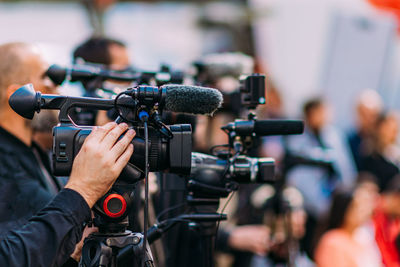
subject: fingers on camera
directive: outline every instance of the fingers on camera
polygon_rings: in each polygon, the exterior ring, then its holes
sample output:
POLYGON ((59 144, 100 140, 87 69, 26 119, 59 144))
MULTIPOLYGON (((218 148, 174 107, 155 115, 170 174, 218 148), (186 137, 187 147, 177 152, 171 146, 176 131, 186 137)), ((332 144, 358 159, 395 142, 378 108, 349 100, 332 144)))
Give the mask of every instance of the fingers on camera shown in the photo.
POLYGON ((107 149, 111 149, 117 141, 118 139, 121 135, 124 132, 128 129, 128 125, 125 123, 121 123, 111 129, 105 136, 102 142, 103 142, 103 144, 107 149))
POLYGON ((103 126, 97 126, 92 128, 92 132, 91 133, 87 138, 89 141, 93 140, 97 143, 104 139, 104 138, 107 134, 110 131, 116 127, 117 127, 117 124, 115 122, 111 122, 109 123, 108 123, 103 126))
POLYGON ((133 129, 129 129, 125 134, 123 138, 122 138, 113 146, 112 150, 118 157, 125 151, 135 135, 136 134, 134 130, 133 129))
POLYGON ((129 144, 127 148, 124 152, 117 160, 115 164, 115 168, 116 168, 120 170, 125 167, 129 160, 132 154, 134 149, 132 144, 129 144))

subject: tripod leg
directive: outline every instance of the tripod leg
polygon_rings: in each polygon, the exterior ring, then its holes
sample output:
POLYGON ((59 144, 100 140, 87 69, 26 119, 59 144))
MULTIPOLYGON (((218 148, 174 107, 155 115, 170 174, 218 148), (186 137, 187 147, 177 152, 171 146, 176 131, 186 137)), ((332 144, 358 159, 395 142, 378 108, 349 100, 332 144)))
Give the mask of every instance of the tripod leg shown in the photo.
POLYGON ((145 254, 145 259, 144 257, 145 265, 147 267, 152 267, 156 266, 154 264, 152 253, 149 247, 150 246, 147 246, 145 254))
MULTIPOLYGON (((110 262, 111 259, 112 261, 112 248, 109 247, 103 244, 101 244, 101 254, 99 260, 99 267, 108 267, 110 262)), ((113 267, 112 265, 111 267, 113 267)), ((115 264, 115 261, 114 262, 115 264)))
POLYGON ((91 267, 109 267, 109 264, 112 259, 112 248, 109 247, 104 244, 100 241, 92 240, 87 240, 89 241, 85 241, 82 251, 82 256, 80 264, 80 266, 91 267))

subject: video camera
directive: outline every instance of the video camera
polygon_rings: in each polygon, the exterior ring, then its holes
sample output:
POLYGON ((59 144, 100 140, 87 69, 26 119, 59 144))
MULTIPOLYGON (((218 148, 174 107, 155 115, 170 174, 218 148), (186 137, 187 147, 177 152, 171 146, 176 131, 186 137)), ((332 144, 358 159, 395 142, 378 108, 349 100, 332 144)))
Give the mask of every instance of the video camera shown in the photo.
POLYGON ((244 108, 250 109, 254 109, 261 104, 265 104, 265 76, 260 74, 252 74, 247 76, 241 76, 239 82, 240 82, 239 87, 235 90, 231 92, 222 92, 224 101, 221 111, 229 112, 237 116, 239 116, 241 112, 244 108))
POLYGON ((226 53, 208 54, 197 60, 192 64, 195 69, 194 77, 196 81, 200 84, 214 84, 218 80, 223 77, 232 77, 238 79, 241 75, 251 73, 254 67, 254 62, 253 58, 249 56, 242 53, 228 52, 226 53))
POLYGON ((161 66, 159 71, 142 71, 131 68, 119 71, 109 69, 103 64, 85 63, 83 64, 76 64, 69 68, 63 67, 56 65, 51 65, 47 71, 46 74, 55 84, 60 85, 66 80, 73 82, 79 81, 84 85, 86 90, 93 91, 97 89, 113 90, 109 88, 103 88, 103 82, 106 80, 112 80, 120 82, 126 82, 133 83, 137 85, 154 85, 161 86, 165 84, 183 84, 184 75, 182 71, 173 71, 170 66, 164 64, 161 66))
POLYGON ((68 111, 75 107, 81 107, 107 110, 113 108, 117 108, 121 121, 130 122, 137 133, 133 141, 135 150, 129 164, 130 174, 129 181, 136 181, 142 177, 145 163, 144 158, 145 143, 144 138, 144 130, 142 122, 143 116, 147 116, 149 121, 149 161, 150 171, 168 171, 179 174, 189 174, 191 163, 191 125, 176 125, 166 126, 161 120, 161 113, 163 109, 178 112, 186 112, 198 114, 209 114, 214 112, 220 105, 222 101, 222 95, 215 89, 180 85, 166 85, 161 87, 143 86, 131 88, 120 94, 113 100, 79 97, 70 97, 54 95, 43 95, 39 92, 35 92, 32 85, 26 85, 15 92, 10 99, 10 105, 17 113, 26 118, 32 119, 35 111, 38 112, 42 109, 60 109, 59 117, 60 125, 54 128, 53 164, 55 175, 68 175, 71 169, 73 160, 82 145, 85 138, 91 131, 91 127, 79 127, 69 118, 68 111))
POLYGON ((243 75, 253 73, 254 62, 251 57, 241 53, 223 53, 219 54, 213 54, 207 55, 200 60, 195 61, 193 65, 195 69, 194 79, 198 85, 209 86, 220 89, 223 95, 224 101, 223 106, 219 111, 231 113, 236 116, 239 116, 243 108, 248 108, 253 109, 260 104, 265 104, 265 76, 260 74, 243 75), (225 78, 230 78, 227 82, 225 78))
POLYGON ((132 199, 133 185, 145 176, 148 171, 164 171, 189 176, 191 167, 191 125, 165 125, 161 120, 161 114, 163 110, 201 114, 212 114, 221 105, 222 96, 218 90, 214 89, 194 86, 176 85, 167 85, 159 87, 147 86, 138 86, 127 90, 117 95, 115 99, 105 99, 81 97, 70 97, 55 95, 44 95, 35 91, 32 85, 25 85, 19 89, 10 97, 9 104, 18 114, 28 119, 32 119, 35 112, 40 112, 41 109, 58 109, 60 125, 53 129, 53 169, 55 176, 68 175, 71 170, 73 161, 80 149, 86 137, 90 134, 92 127, 75 125, 67 112, 76 107, 92 108, 104 110, 115 108, 119 114, 117 122, 129 122, 136 131, 136 136, 132 142, 135 148, 131 159, 110 191, 97 202, 93 209, 101 216, 95 217, 95 223, 103 232, 114 231, 123 231, 127 225, 127 217, 132 199))

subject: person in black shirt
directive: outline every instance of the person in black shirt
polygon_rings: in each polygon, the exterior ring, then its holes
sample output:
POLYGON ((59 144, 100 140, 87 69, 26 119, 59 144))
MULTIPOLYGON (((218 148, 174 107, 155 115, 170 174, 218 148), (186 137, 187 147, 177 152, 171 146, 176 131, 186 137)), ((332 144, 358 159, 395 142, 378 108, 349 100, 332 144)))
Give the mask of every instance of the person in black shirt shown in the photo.
POLYGON ((373 90, 369 89, 362 92, 359 97, 357 103, 356 111, 357 119, 357 127, 349 134, 348 139, 349 144, 354 161, 358 171, 361 167, 361 162, 362 158, 366 156, 367 150, 371 143, 373 138, 373 134, 375 125, 379 115, 382 111, 383 106, 382 101, 378 93, 373 90))
MULTIPOLYGON (((76 47, 73 52, 73 64, 98 64, 107 69, 115 71, 120 71, 131 70, 131 66, 127 47, 122 41, 101 36, 103 37, 92 37, 87 40, 76 47)), ((77 125, 102 125, 111 120, 115 119, 117 112, 113 109, 106 111, 99 111, 92 109, 73 109, 71 115, 77 125)), ((111 97, 110 93, 106 93, 98 88, 105 88, 112 91, 116 88, 125 88, 130 86, 131 82, 125 82, 110 80, 105 81, 101 79, 96 78, 87 80, 80 81, 84 90, 84 97, 99 97, 106 98, 111 97), (99 94, 100 92, 104 94, 99 94)))
MULTIPOLYGON (((129 127, 125 124, 109 123, 102 127, 95 127, 85 141, 74 161, 70 178, 66 186, 55 198, 52 202, 30 219, 28 223, 18 229, 8 232, 6 236, 0 239, 0 266, 60 266, 66 262, 73 251, 77 242, 82 238, 83 224, 91 219, 90 209, 98 199, 109 190, 130 158, 133 152, 133 146, 130 142, 136 133, 132 130, 128 130, 124 136, 117 142, 119 138, 129 127)), ((16 178, 14 172, 8 171, 1 176, 12 179, 16 178)), ((17 178, 22 178, 25 174, 22 169, 17 178)))
MULTIPOLYGON (((52 176, 48 157, 33 140, 33 133, 32 121, 25 119, 14 112, 8 104, 8 100, 12 93, 26 83, 32 83, 35 89, 45 94, 52 94, 57 93, 56 87, 45 74, 48 67, 37 47, 24 43, 9 43, 0 45, 0 237, 10 230, 15 229, 25 224, 28 219, 48 204, 61 188, 59 181, 52 176)), ((35 115, 35 120, 40 120, 42 113, 35 115)), ((80 255, 74 255, 77 261, 80 255)))
POLYGON ((0 45, 0 208, 0 236, 6 231, 22 225, 34 214, 45 206, 61 188, 57 180, 52 176, 48 157, 33 140, 33 133, 30 120, 25 119, 14 112, 8 104, 9 97, 13 92, 26 83, 32 83, 35 89, 48 94, 57 92, 54 85, 45 74, 48 65, 43 59, 37 48, 31 45, 23 43, 9 43, 0 45))
POLYGON ((368 153, 362 158, 360 170, 373 174, 377 178, 379 187, 382 190, 388 182, 400 174, 399 163, 400 165, 400 151, 396 145, 398 133, 398 127, 399 127, 396 115, 392 113, 382 113, 378 118, 374 126, 374 130, 373 141, 368 153))

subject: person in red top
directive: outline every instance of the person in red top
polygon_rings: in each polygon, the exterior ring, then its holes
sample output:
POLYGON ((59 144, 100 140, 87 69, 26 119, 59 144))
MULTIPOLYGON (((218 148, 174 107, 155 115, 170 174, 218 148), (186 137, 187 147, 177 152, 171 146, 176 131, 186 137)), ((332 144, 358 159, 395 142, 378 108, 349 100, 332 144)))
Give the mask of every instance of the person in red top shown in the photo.
POLYGON ((368 0, 371 4, 381 9, 393 12, 399 19, 400 21, 400 1, 396 0, 368 0))
POLYGON ((400 260, 399 249, 396 245, 396 239, 400 233, 400 177, 394 177, 387 185, 382 192, 376 209, 373 216, 373 221, 375 228, 375 238, 381 253, 384 265, 388 267, 400 267, 400 260))

